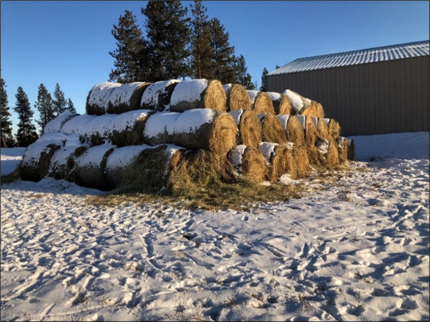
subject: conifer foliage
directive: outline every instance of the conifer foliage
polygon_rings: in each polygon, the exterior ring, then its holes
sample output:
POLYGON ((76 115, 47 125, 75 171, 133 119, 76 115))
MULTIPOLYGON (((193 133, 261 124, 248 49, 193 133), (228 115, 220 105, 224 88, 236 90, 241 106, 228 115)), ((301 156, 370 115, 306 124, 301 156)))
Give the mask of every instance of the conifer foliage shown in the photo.
POLYGON ((264 92, 268 91, 266 89, 266 76, 268 73, 268 71, 265 67, 262 74, 261 82, 262 82, 261 84, 260 91, 264 92))
POLYGON ((54 98, 53 102, 53 106, 54 110, 57 114, 58 115, 66 111, 67 109, 67 101, 66 101, 64 93, 62 92, 58 83, 57 83, 53 94, 54 98))
POLYGON ((252 90, 254 89, 254 85, 252 82, 251 76, 247 71, 245 59, 243 55, 240 55, 238 59, 237 59, 235 63, 236 77, 236 83, 240 84, 248 90, 252 90))
POLYGON ((6 147, 8 146, 7 142, 9 137, 11 137, 12 133, 12 122, 10 121, 10 117, 11 115, 9 111, 8 100, 7 93, 5 89, 6 85, 4 80, 1 77, 0 82, 0 102, 1 124, 1 147, 6 147))
POLYGON ((66 109, 71 112, 74 113, 76 113, 76 110, 73 103, 70 98, 67 100, 67 104, 66 109))
POLYGON ((50 121, 56 117, 51 95, 47 90, 43 83, 38 88, 38 93, 37 100, 34 106, 39 112, 41 118, 37 122, 40 127, 40 133, 43 134, 44 126, 50 121))
POLYGON ((16 105, 14 111, 18 114, 19 122, 18 127, 18 131, 16 136, 19 146, 26 147, 37 140, 38 138, 35 125, 32 123, 33 113, 34 113, 31 109, 29 101, 27 96, 22 87, 18 87, 16 98, 16 105))

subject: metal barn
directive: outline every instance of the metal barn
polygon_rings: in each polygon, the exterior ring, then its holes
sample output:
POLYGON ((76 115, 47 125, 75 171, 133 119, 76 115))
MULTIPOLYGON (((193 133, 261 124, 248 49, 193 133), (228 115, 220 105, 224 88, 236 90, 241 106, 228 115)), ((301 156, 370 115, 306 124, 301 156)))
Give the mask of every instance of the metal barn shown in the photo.
POLYGON ((429 131, 430 116, 429 111, 429 41, 417 42, 318 56, 297 59, 273 71, 266 75, 266 83, 267 91, 282 93, 287 88, 324 105, 325 117, 337 120, 342 128, 342 136, 383 134, 409 132, 429 131))

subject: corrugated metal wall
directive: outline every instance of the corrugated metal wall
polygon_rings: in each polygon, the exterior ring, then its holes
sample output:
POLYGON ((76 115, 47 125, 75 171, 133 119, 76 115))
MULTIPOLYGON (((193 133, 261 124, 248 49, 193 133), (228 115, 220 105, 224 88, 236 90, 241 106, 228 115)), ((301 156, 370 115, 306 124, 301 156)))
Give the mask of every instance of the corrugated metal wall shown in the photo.
POLYGON ((393 133, 429 131, 430 116, 429 111, 429 56, 420 57, 334 68, 287 74, 267 76, 266 82, 267 90, 281 93, 287 89, 295 91, 305 97, 319 102, 323 105, 326 117, 336 119, 342 127, 341 135, 345 136, 358 135, 367 135, 393 133))

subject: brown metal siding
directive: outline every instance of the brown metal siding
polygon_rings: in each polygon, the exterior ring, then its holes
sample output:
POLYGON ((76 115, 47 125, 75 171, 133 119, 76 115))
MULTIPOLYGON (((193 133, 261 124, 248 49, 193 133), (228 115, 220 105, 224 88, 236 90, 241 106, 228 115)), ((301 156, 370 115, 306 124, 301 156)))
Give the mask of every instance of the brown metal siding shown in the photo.
POLYGON ((334 68, 288 74, 267 76, 266 80, 268 91, 282 92, 286 89, 294 90, 304 96, 317 101, 323 105, 325 112, 325 117, 336 119, 342 127, 342 136, 425 131, 429 131, 429 108, 429 56, 420 57, 334 68))

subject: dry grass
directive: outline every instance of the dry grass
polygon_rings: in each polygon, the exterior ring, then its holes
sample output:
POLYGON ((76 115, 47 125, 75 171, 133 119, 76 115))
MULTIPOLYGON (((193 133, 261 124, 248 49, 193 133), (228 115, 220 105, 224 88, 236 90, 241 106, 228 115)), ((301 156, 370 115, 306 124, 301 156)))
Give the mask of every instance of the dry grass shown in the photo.
POLYGON ((233 84, 227 95, 227 101, 228 111, 237 110, 241 109, 244 110, 250 110, 252 105, 250 98, 246 90, 242 85, 238 84, 233 84))
POLYGON ((252 110, 256 112, 258 114, 266 113, 271 114, 275 114, 275 110, 274 109, 272 100, 269 94, 268 93, 259 91, 252 106, 252 110))
POLYGON ((268 114, 261 120, 262 124, 262 142, 269 142, 274 143, 283 144, 287 143, 287 139, 286 132, 277 116, 273 114, 268 114))
POLYGON ((276 113, 280 115, 293 115, 295 112, 296 111, 292 109, 290 100, 288 96, 284 94, 283 94, 277 110, 275 110, 276 113))
POLYGON ((288 120, 286 132, 287 134, 287 140, 299 146, 303 145, 305 141, 305 137, 304 130, 301 123, 297 117, 298 116, 290 116, 288 120))
MULTIPOLYGON (((240 144, 243 144, 249 147, 253 147, 258 148, 258 144, 262 141, 262 128, 261 123, 257 115, 254 111, 248 109, 242 113, 239 125, 239 130, 240 144)), ((248 94, 245 95, 249 98, 248 94)))

